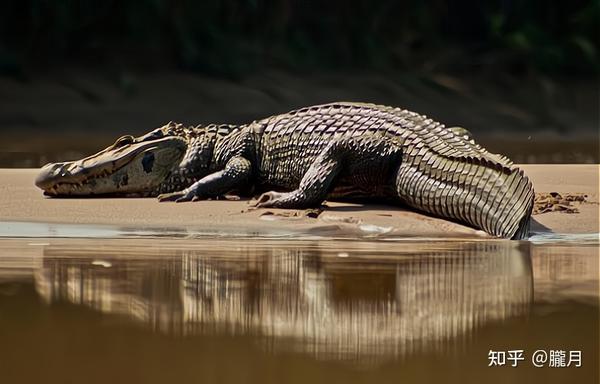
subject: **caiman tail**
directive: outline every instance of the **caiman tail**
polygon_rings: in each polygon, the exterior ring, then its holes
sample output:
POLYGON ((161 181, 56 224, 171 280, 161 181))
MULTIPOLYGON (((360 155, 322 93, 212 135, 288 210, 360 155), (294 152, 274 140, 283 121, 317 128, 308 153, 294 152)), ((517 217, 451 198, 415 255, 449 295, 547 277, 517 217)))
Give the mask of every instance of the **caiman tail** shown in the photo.
POLYGON ((407 157, 400 167, 396 180, 399 197, 408 205, 436 216, 458 221, 473 227, 480 228, 492 235, 504 238, 523 239, 528 236, 534 196, 534 190, 531 182, 520 169, 507 162, 503 163, 469 157, 461 159, 454 158, 450 159, 432 153, 428 162, 425 158, 418 162, 410 161, 407 157))

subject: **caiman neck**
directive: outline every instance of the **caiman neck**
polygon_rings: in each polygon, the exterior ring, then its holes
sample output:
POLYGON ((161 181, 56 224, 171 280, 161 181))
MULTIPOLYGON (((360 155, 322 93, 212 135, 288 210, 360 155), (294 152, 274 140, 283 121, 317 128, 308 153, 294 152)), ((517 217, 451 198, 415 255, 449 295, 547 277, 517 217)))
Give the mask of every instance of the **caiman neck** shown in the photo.
POLYGON ((148 192, 147 197, 155 197, 160 194, 173 192, 182 190, 190 186, 213 171, 215 167, 215 146, 220 140, 238 128, 238 126, 225 124, 211 124, 204 126, 198 126, 185 128, 178 133, 187 141, 188 145, 186 152, 181 162, 173 168, 171 172, 159 186, 148 192))

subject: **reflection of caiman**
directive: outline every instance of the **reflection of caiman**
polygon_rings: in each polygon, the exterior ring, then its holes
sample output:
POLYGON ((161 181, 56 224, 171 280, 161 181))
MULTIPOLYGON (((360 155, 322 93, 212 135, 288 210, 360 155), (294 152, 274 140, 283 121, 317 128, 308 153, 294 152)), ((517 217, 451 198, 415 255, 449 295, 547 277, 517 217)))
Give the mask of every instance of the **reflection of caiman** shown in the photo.
POLYGON ((45 165, 35 183, 50 196, 114 194, 118 195, 159 196, 160 200, 183 201, 216 197, 234 189, 247 190, 254 186, 264 190, 271 188, 287 191, 264 193, 258 200, 258 207, 303 208, 319 205, 326 197, 362 197, 395 199, 415 209, 482 229, 495 236, 519 239, 527 237, 534 195, 530 180, 505 157, 488 152, 473 141, 467 131, 461 128, 448 128, 424 116, 398 108, 356 103, 337 103, 306 108, 271 117, 242 126, 212 125, 188 128, 172 123, 140 137, 123 136, 113 145, 95 155, 78 161, 45 165))
POLYGON ((175 333, 206 334, 221 332, 264 337, 273 348, 291 348, 324 357, 349 358, 372 355, 403 355, 423 349, 436 348, 451 339, 464 340, 475 330, 491 322, 526 314, 533 296, 531 263, 528 244, 515 244, 507 242, 475 242, 471 243, 420 244, 402 247, 382 246, 369 250, 349 250, 351 258, 337 258, 336 246, 273 247, 269 244, 262 246, 244 245, 239 249, 205 246, 191 250, 160 248, 161 259, 134 254, 118 245, 114 248, 104 245, 93 257, 111 264, 110 268, 91 264, 89 258, 80 259, 74 250, 46 247, 43 260, 35 275, 37 291, 50 302, 65 300, 110 313, 125 314, 141 321, 158 330, 175 333))

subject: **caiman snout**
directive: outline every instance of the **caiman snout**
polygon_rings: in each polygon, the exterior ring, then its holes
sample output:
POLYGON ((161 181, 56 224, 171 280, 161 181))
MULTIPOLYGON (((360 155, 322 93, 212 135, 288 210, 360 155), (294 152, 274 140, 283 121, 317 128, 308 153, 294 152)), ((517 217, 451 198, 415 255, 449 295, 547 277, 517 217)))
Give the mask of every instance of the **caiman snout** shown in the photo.
POLYGON ((94 155, 74 161, 47 164, 41 168, 40 172, 35 180, 35 185, 44 191, 47 196, 86 196, 106 194, 146 194, 152 192, 181 161, 187 148, 186 142, 178 137, 162 137, 138 142, 131 136, 124 136, 114 144, 94 155))
POLYGON ((35 180, 35 185, 41 189, 46 190, 52 187, 56 183, 56 179, 62 175, 66 175, 66 163, 49 163, 42 167, 38 175, 35 180))
POLYGON ((59 185, 67 183, 70 185, 77 185, 81 184, 85 181, 88 171, 81 166, 79 162, 64 162, 60 163, 51 163, 47 164, 41 168, 39 173, 35 180, 35 185, 46 192, 44 194, 51 195, 56 195, 58 191, 57 189, 59 185))

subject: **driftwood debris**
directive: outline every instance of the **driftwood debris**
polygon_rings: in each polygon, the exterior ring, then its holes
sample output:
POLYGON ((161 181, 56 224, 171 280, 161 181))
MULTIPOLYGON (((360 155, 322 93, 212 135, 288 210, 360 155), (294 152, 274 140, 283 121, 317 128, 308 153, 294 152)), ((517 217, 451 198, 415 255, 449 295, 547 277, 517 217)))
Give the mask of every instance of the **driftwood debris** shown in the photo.
POLYGON ((533 212, 534 215, 550 212, 575 213, 579 213, 579 209, 573 203, 579 204, 587 202, 588 195, 581 193, 565 193, 561 194, 557 192, 550 192, 548 193, 545 192, 541 193, 536 193, 535 198, 533 212))

